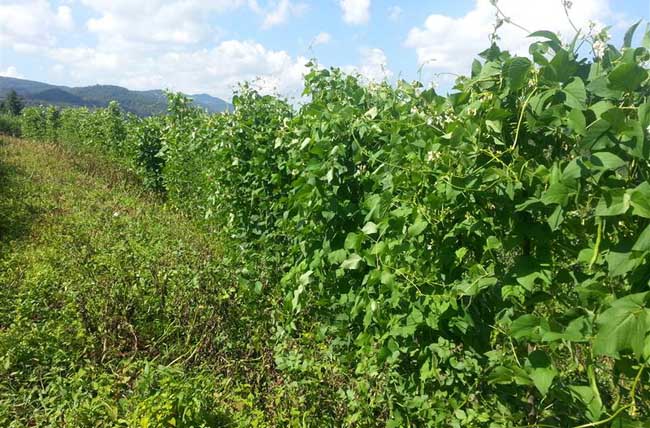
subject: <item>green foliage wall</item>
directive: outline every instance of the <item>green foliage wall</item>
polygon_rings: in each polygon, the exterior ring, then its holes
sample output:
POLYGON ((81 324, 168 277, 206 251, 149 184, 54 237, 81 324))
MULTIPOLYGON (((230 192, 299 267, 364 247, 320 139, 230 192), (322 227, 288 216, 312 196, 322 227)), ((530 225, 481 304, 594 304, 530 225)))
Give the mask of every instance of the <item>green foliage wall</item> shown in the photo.
POLYGON ((21 136, 21 121, 20 117, 8 114, 0 114, 0 134, 2 134, 17 137, 21 136))
MULTIPOLYGON (((170 115, 143 120, 124 117, 115 106, 99 111, 63 111, 61 117, 64 140, 95 142, 129 158, 149 186, 166 191, 171 202, 203 218, 241 242, 242 256, 275 265, 282 279, 265 292, 278 294, 279 305, 270 309, 276 318, 276 364, 287 378, 306 385, 320 382, 324 373, 348 377, 338 388, 350 426, 383 419, 390 426, 567 426, 615 421, 629 427, 645 423, 650 412, 650 221, 650 84, 648 78, 650 35, 647 31, 640 47, 631 47, 633 27, 620 50, 610 45, 595 60, 579 57, 576 43, 566 45, 550 32, 537 32, 528 57, 515 57, 493 45, 473 64, 471 76, 458 79, 454 93, 444 98, 416 83, 362 85, 356 77, 314 66, 304 80, 309 101, 295 112, 286 102, 243 86, 234 101, 235 113, 211 116, 191 108, 184 97, 170 95, 170 115)), ((39 136, 34 124, 42 122, 39 110, 25 109, 23 133, 32 139, 39 136)))

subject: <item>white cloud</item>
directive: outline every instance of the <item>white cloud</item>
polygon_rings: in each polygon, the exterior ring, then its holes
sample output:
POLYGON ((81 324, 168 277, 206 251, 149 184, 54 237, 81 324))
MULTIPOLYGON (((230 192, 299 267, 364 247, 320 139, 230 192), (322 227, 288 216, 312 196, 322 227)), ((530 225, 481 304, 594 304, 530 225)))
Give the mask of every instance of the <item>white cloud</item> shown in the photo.
POLYGON ((355 25, 365 24, 369 21, 371 0, 340 0, 340 7, 342 8, 343 16, 343 20, 347 23, 355 25))
POLYGON ((267 29, 285 22, 293 16, 298 16, 306 10, 306 4, 296 3, 291 0, 275 0, 265 7, 260 6, 257 0, 136 0, 80 0, 83 4, 97 14, 86 22, 87 29, 101 38, 112 41, 117 37, 130 43, 175 45, 179 46, 197 44, 206 40, 213 39, 222 32, 209 18, 212 13, 220 14, 246 7, 254 13, 263 17, 262 28, 267 29))
POLYGON ((103 70, 111 72, 118 71, 121 64, 119 56, 115 53, 103 52, 93 48, 54 48, 47 51, 48 56, 60 63, 69 64, 77 68, 89 71, 98 70, 103 70))
MULTIPOLYGON (((150 89, 167 88, 189 93, 206 92, 229 100, 236 84, 245 80, 255 80, 264 91, 275 91, 288 96, 299 94, 302 88, 302 77, 305 72, 306 58, 293 56, 282 50, 271 50, 254 41, 236 40, 223 40, 224 33, 213 25, 212 15, 246 7, 262 18, 267 28, 282 23, 303 12, 307 6, 297 0, 272 0, 261 7, 256 0, 115 0, 76 0, 75 5, 82 3, 90 14, 80 35, 88 39, 89 33, 96 36, 96 43, 88 40, 88 44, 67 46, 57 40, 56 35, 74 25, 71 8, 63 3, 57 8, 42 0, 29 0, 20 3, 0 4, 0 46, 10 45, 18 53, 38 56, 50 60, 50 77, 71 85, 88 85, 97 83, 116 84, 135 89, 150 89)), ((7 74, 15 72, 15 67, 2 71, 7 74)))
POLYGON ((20 78, 24 77, 20 74, 15 66, 9 66, 5 69, 0 71, 0 76, 16 78, 20 78))
POLYGON ((299 4, 294 4, 289 0, 280 0, 276 7, 266 14, 262 27, 264 29, 268 29, 274 26, 285 23, 291 16, 297 16, 303 13, 306 9, 306 5, 301 3, 299 4))
POLYGON ((60 75, 65 71, 65 67, 61 64, 55 64, 55 65, 51 67, 51 71, 56 74, 60 75))
POLYGON ((398 21, 403 13, 403 9, 399 6, 395 5, 394 6, 390 6, 388 9, 388 16, 391 21, 398 21))
POLYGON ((56 43, 58 35, 63 31, 70 31, 74 26, 71 10, 68 6, 59 6, 55 11, 47 0, 33 0, 13 1, 0 2, 0 47, 7 47, 24 52, 29 51, 35 51, 44 46, 52 46, 56 43))
POLYGON ((325 32, 321 32, 315 36, 312 42, 312 46, 324 45, 330 42, 332 37, 329 33, 325 32))
POLYGON ((74 26, 74 22, 71 9, 69 6, 59 6, 56 13, 55 22, 58 27, 67 30, 71 30, 74 26))
POLYGON ((209 35, 211 31, 209 24, 203 18, 208 11, 222 11, 239 6, 239 2, 218 1, 214 2, 202 2, 194 0, 182 1, 144 0, 137 1, 127 0, 82 0, 83 3, 99 15, 88 20, 86 24, 88 30, 107 40, 118 38, 134 43, 172 44, 181 45, 197 43, 209 35))
POLYGON ((206 92, 228 100, 238 82, 257 80, 259 86, 266 92, 276 91, 284 95, 290 96, 299 94, 302 88, 302 77, 306 69, 304 65, 309 61, 302 57, 294 58, 285 51, 270 50, 258 43, 251 41, 225 40, 210 49, 167 51, 141 56, 137 48, 120 52, 108 51, 104 45, 94 48, 56 48, 49 51, 49 57, 59 64, 65 65, 65 69, 77 84, 111 83, 142 90, 164 88, 191 93, 206 92))
POLYGON ((360 48, 360 61, 359 65, 353 66, 350 65, 342 67, 342 70, 348 73, 358 73, 367 80, 373 82, 379 82, 390 78, 393 74, 388 67, 388 60, 384 50, 377 48, 360 48))
MULTIPOLYGON (((471 62, 477 53, 489 46, 488 36, 492 31, 495 20, 495 10, 488 0, 476 0, 474 8, 463 16, 456 18, 444 15, 433 14, 427 17, 423 26, 411 29, 404 45, 415 49, 419 64, 434 71, 468 74, 471 62)), ((573 35, 572 27, 566 18, 560 1, 543 1, 499 0, 499 7, 512 21, 532 31, 547 30, 559 32, 567 38, 573 35)), ((589 21, 611 20, 611 12, 607 0, 574 0, 570 18, 579 26, 586 28, 589 21)), ((498 45, 519 55, 525 55, 531 41, 523 30, 504 23, 499 31, 500 41, 498 45)))

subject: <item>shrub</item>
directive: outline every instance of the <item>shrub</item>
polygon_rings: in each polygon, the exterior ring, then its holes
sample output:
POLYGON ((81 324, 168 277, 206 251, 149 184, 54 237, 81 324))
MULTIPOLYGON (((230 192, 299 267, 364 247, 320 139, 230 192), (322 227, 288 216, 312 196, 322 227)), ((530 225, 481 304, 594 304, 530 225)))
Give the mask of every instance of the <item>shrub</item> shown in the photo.
POLYGON ((20 117, 7 114, 0 114, 0 134, 7 135, 15 137, 21 137, 21 124, 20 117))
POLYGON ((21 116, 21 128, 22 134, 25 138, 36 139, 44 139, 47 137, 46 126, 46 115, 43 107, 30 107, 23 109, 21 116))

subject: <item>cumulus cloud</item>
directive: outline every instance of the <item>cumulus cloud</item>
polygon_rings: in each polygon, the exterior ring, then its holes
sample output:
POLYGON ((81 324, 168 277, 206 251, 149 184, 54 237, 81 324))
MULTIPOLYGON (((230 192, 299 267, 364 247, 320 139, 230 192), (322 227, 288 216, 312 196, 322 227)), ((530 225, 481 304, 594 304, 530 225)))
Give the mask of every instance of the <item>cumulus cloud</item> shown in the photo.
POLYGON ((330 34, 326 32, 321 32, 315 36, 312 42, 313 47, 314 46, 323 45, 329 43, 331 40, 331 34, 330 34))
POLYGON ((288 0, 280 0, 274 9, 271 10, 265 17, 262 28, 267 29, 284 23, 292 16, 298 16, 306 10, 307 6, 303 3, 295 4, 288 0))
POLYGON ((371 0, 340 0, 340 4, 343 14, 343 20, 347 23, 355 25, 359 25, 367 23, 370 17, 370 10, 371 0))
POLYGON ((70 7, 63 5, 55 9, 45 0, 31 0, 13 1, 9 0, 0 3, 0 47, 9 48, 25 52, 30 51, 36 51, 41 47, 54 45, 57 41, 57 36, 63 31, 68 31, 75 27, 70 7))
POLYGON ((5 70, 0 69, 0 76, 16 78, 20 78, 24 77, 20 74, 15 66, 8 66, 5 70))
MULTIPOLYGON (((77 85, 101 83, 120 85, 135 89, 167 88, 189 93, 206 92, 228 99, 237 83, 246 80, 254 80, 261 89, 268 92, 276 91, 289 96, 300 93, 307 58, 293 56, 283 50, 272 50, 252 40, 223 40, 223 32, 214 27, 211 14, 219 14, 245 7, 263 19, 262 26, 266 28, 278 25, 303 12, 306 6, 296 0, 271 0, 262 6, 255 0, 119 0, 77 0, 54 8, 46 0, 24 0, 0 4, 0 46, 10 45, 17 53, 40 56, 51 61, 50 73, 59 80, 65 75, 66 83, 77 85), (56 33, 73 27, 71 8, 66 4, 83 5, 89 17, 81 29, 95 36, 97 41, 75 46, 65 45, 57 40, 56 33)), ((15 73, 15 67, 2 70, 5 74, 15 73)))
POLYGON ((230 98, 232 91, 238 83, 245 80, 256 81, 262 90, 269 92, 276 91, 288 96, 300 94, 302 87, 302 76, 306 70, 304 66, 308 61, 305 57, 293 57, 285 51, 270 50, 258 43, 252 41, 226 40, 211 48, 160 52, 155 55, 139 56, 136 49, 129 54, 107 51, 99 48, 57 48, 49 51, 50 58, 60 64, 65 65, 66 72, 82 84, 103 83, 114 83, 134 89, 142 89, 167 88, 188 93, 206 92, 226 99, 230 98))
POLYGON ((83 4, 87 6, 98 15, 89 19, 86 23, 87 29, 101 38, 112 40, 117 37, 132 43, 175 44, 183 45, 197 43, 209 35, 213 30, 205 19, 206 12, 223 12, 229 9, 241 6, 243 2, 219 0, 208 2, 202 2, 197 0, 177 1, 153 0, 82 0, 83 4))
POLYGON ((345 72, 350 73, 359 74, 367 80, 371 82, 379 82, 390 78, 393 74, 388 67, 388 59, 384 51, 378 48, 361 48, 359 52, 360 54, 360 60, 358 65, 350 65, 342 67, 345 72))
MULTIPOLYGON (((492 31, 495 20, 495 10, 489 0, 476 0, 474 7, 466 14, 457 18, 444 15, 434 14, 428 16, 423 25, 411 29, 405 42, 406 46, 415 49, 419 64, 434 71, 459 73, 467 74, 474 55, 489 46, 489 35, 492 31)), ((566 37, 573 36, 573 30, 565 15, 560 1, 543 1, 499 0, 499 6, 504 13, 515 22, 531 31, 548 30, 558 32, 566 37)), ((612 13, 606 0, 574 0, 570 13, 573 21, 579 26, 586 28, 589 21, 597 22, 610 19, 612 13)), ((499 31, 501 47, 520 55, 526 55, 531 39, 526 38, 527 33, 512 25, 504 24, 499 31)))

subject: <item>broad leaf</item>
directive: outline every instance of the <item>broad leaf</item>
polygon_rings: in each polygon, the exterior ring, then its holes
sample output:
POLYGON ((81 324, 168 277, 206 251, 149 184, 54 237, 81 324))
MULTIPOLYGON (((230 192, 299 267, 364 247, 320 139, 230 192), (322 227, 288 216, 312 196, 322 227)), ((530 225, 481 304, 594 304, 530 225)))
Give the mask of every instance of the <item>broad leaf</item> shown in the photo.
POLYGON ((359 268, 362 261, 362 259, 359 255, 355 253, 356 254, 351 254, 346 260, 341 263, 341 268, 345 269, 354 270, 355 270, 359 268))
POLYGON ((612 190, 605 192, 596 206, 595 215, 600 216, 615 216, 624 214, 630 208, 630 195, 623 189, 612 189, 612 190))
POLYGON ((629 28, 626 32, 624 36, 624 42, 623 47, 627 48, 631 47, 632 40, 635 32, 638 26, 642 21, 643 20, 639 20, 629 28))
POLYGON ((631 250, 638 251, 650 251, 650 225, 648 225, 642 232, 636 241, 631 250))
POLYGON ((613 69, 608 76, 610 83, 610 88, 618 90, 635 91, 648 76, 648 72, 636 63, 621 63, 613 69))
POLYGON ((586 108, 586 96, 587 98, 584 82, 578 77, 576 77, 568 84, 564 87, 563 91, 565 95, 565 104, 570 107, 574 109, 582 110, 586 108))
POLYGON ((425 219, 421 216, 418 216, 415 221, 408 229, 408 234, 411 236, 417 236, 423 232, 426 228, 428 224, 425 219))
POLYGON ((529 71, 533 65, 529 59, 522 57, 515 57, 509 63, 507 75, 509 83, 512 89, 516 90, 524 86, 527 81, 529 71))
POLYGON ((546 395, 557 373, 550 359, 546 353, 540 350, 535 350, 528 357, 528 367, 529 375, 535 386, 540 392, 542 395, 546 395))
POLYGON ((612 302, 611 307, 597 317, 598 330, 594 342, 593 349, 596 354, 617 357, 621 351, 632 351, 637 358, 641 358, 646 334, 650 328, 650 311, 645 304, 650 291, 629 295, 612 302))
POLYGON ((650 183, 644 182, 638 186, 634 189, 628 191, 630 198, 630 203, 633 209, 632 212, 634 215, 646 218, 650 218, 650 183))

